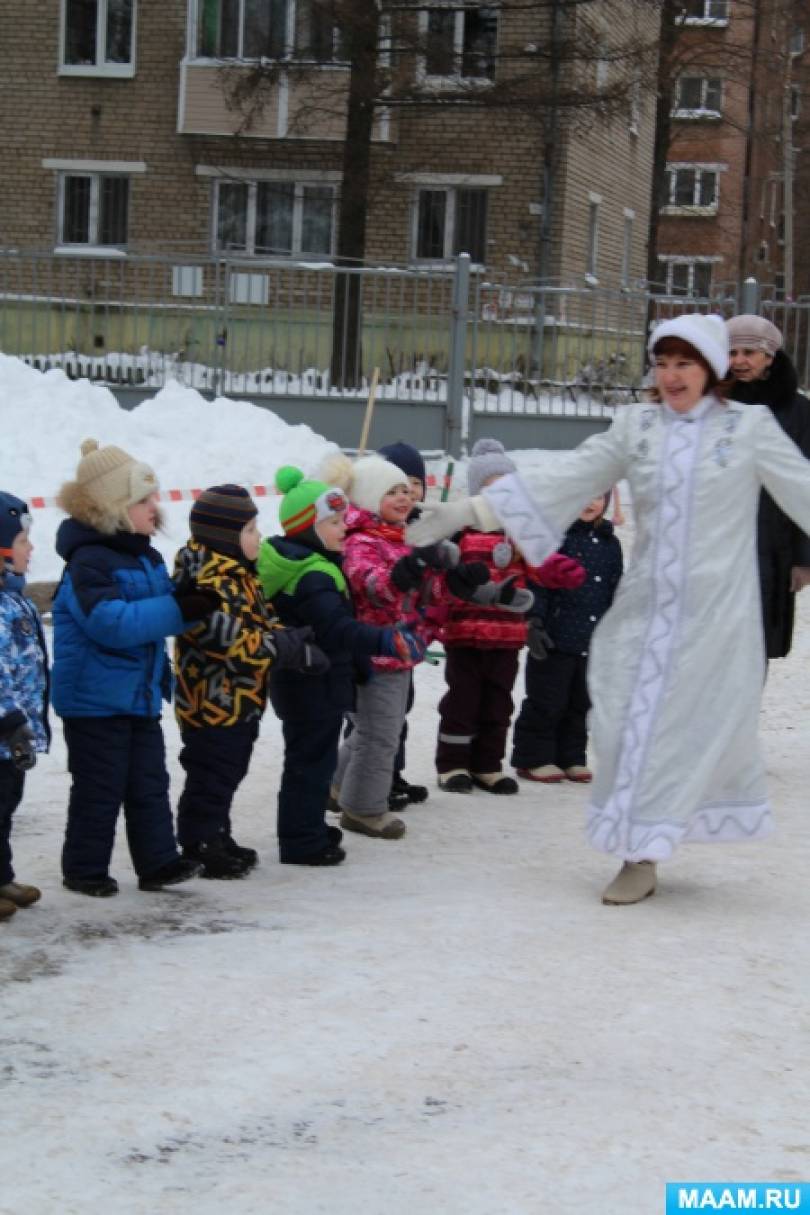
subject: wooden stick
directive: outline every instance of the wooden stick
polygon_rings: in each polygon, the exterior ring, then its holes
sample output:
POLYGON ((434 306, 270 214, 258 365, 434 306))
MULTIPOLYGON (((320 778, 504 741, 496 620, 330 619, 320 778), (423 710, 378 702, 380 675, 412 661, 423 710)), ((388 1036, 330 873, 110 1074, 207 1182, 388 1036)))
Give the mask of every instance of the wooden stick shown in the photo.
POLYGON ((372 375, 367 405, 365 412, 358 450, 358 456, 364 455, 366 449, 371 423, 379 380, 380 374, 380 369, 375 367, 372 375))

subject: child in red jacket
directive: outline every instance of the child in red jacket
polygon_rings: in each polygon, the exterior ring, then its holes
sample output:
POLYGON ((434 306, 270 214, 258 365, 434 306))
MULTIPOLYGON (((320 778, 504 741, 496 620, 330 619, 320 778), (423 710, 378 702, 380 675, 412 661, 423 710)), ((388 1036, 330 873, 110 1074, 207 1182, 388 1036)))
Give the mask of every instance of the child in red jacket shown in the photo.
MULTIPOLYGON (((474 594, 471 602, 453 602, 444 630, 447 691, 439 705, 440 720, 436 756, 439 788, 449 792, 468 793, 477 787, 494 794, 512 794, 518 791, 517 781, 501 772, 513 707, 512 691, 517 674, 520 651, 528 639, 526 615, 533 605, 533 595, 526 587, 526 579, 545 587, 577 587, 586 575, 578 562, 556 553, 538 568, 528 566, 510 539, 502 532, 482 532, 467 528, 458 539, 461 562, 486 564, 491 579, 474 594)), ((517 470, 497 439, 480 439, 474 446, 468 467, 468 486, 471 497, 500 476, 517 470)))

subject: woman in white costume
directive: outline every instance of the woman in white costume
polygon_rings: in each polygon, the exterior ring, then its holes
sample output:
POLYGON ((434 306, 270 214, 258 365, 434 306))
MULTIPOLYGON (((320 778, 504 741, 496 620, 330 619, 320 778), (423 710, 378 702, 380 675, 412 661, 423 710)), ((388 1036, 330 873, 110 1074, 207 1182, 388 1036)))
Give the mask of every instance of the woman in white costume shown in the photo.
MULTIPOLYGON (((481 524, 488 505, 531 563, 539 563, 555 550, 583 503, 625 478, 631 486, 636 528, 634 555, 610 609, 595 631, 590 657, 591 735, 597 765, 586 826, 591 844, 624 862, 602 897, 607 904, 637 903, 656 891, 656 863, 668 859, 680 843, 755 840, 773 830, 756 730, 765 671, 756 547, 757 507, 762 486, 805 533, 810 531, 810 465, 765 407, 723 400, 721 382, 728 368, 728 339, 721 317, 691 314, 659 324, 649 340, 659 401, 623 407, 607 432, 592 437, 572 452, 550 452, 531 476, 505 475, 485 491, 485 499, 448 504, 481 524)), ((452 511, 423 517, 419 539, 463 525, 452 511)))

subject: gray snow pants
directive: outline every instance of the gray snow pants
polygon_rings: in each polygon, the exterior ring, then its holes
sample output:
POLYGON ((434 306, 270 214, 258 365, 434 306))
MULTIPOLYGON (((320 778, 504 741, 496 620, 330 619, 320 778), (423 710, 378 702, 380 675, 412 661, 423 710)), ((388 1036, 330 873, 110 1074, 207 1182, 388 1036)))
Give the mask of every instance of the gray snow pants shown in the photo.
POLYGON ((355 728, 341 746, 333 782, 340 806, 359 816, 379 815, 387 811, 394 762, 407 709, 411 672, 407 670, 375 672, 369 682, 357 688, 356 710, 350 717, 355 728))

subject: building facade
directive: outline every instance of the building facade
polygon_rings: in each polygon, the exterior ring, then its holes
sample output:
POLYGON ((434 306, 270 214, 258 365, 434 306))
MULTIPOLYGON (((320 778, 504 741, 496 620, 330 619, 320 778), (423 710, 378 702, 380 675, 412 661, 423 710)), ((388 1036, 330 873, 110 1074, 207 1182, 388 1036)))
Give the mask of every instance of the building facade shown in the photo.
MULTIPOLYGON (((7 0, 0 54, 0 102, 4 171, 0 184, 0 246, 123 258, 135 252, 231 253, 263 263, 335 257, 339 195, 344 171, 345 108, 349 79, 340 39, 318 0, 60 0, 48 4, 7 0)), ((516 67, 512 48, 530 49, 547 37, 551 6, 438 3, 413 13, 413 55, 391 71, 409 73, 408 88, 396 104, 377 106, 373 132, 366 252, 372 262, 438 266, 465 250, 486 273, 528 279, 629 283, 645 278, 654 120, 652 96, 640 87, 625 112, 571 123, 561 109, 554 125, 527 106, 487 106, 486 99, 516 67), (549 139, 556 140, 553 174, 543 171, 549 139)), ((585 88, 606 88, 614 69, 609 42, 623 26, 654 43, 656 14, 628 1, 580 6, 591 23, 604 7, 605 58, 588 66, 585 88)), ((194 293, 194 275, 178 262, 175 293, 194 293)), ((709 198, 708 176, 694 189, 709 198)))

